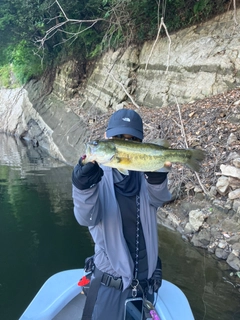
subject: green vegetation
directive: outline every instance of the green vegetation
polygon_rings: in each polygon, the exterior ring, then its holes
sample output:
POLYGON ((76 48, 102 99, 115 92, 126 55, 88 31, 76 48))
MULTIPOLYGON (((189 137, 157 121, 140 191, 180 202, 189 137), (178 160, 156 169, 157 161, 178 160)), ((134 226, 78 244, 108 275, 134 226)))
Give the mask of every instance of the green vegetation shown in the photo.
POLYGON ((41 61, 38 55, 34 54, 34 50, 33 47, 30 42, 29 42, 25 40, 20 41, 13 50, 11 56, 11 58, 13 66, 13 72, 16 77, 20 82, 20 83, 24 83, 31 79, 29 78, 40 76, 44 67, 44 59, 41 64, 41 61))
POLYGON ((7 64, 3 66, 0 66, 0 86, 4 87, 8 87, 10 86, 11 72, 11 68, 10 64, 7 64))
POLYGON ((1 48, 0 59, 0 85, 11 86, 7 76, 12 70, 19 83, 26 83, 29 79, 39 77, 48 67, 56 65, 74 57, 82 61, 94 58, 109 48, 115 49, 121 46, 127 46, 131 44, 140 44, 145 41, 155 39, 162 16, 169 33, 206 20, 229 9, 232 2, 231 0, 141 0, 70 0, 66 1, 60 0, 1 0, 0 7, 0 44, 1 48))

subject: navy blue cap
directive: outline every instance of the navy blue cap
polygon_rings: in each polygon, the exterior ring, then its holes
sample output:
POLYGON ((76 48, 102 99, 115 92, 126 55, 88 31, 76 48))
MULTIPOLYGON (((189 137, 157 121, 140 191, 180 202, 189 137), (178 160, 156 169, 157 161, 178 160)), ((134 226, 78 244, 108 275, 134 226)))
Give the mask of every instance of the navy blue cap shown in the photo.
POLYGON ((108 138, 119 135, 120 134, 128 134, 133 136, 141 140, 143 140, 143 125, 142 120, 139 114, 133 110, 125 109, 121 109, 117 111, 110 117, 110 118, 106 132, 106 134, 108 138))

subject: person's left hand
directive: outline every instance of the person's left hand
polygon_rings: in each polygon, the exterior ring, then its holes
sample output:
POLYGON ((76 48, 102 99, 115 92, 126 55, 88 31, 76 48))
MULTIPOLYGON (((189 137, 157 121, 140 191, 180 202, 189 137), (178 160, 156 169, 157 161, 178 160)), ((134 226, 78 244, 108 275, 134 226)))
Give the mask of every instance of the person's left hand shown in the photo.
POLYGON ((153 184, 160 184, 164 182, 167 177, 168 172, 171 170, 172 164, 171 162, 167 161, 164 163, 164 167, 163 167, 157 171, 153 172, 145 172, 145 177, 148 182, 148 183, 153 184))
POLYGON ((172 163, 168 161, 167 161, 163 164, 165 165, 156 172, 167 172, 167 173, 171 170, 172 166, 172 163))
POLYGON ((170 171, 172 167, 172 163, 170 161, 166 161, 164 164, 164 167, 162 168, 166 168, 169 172, 170 171))
POLYGON ((145 172, 145 177, 148 182, 148 183, 153 184, 160 184, 164 182, 166 180, 168 172, 166 171, 164 172, 145 172))

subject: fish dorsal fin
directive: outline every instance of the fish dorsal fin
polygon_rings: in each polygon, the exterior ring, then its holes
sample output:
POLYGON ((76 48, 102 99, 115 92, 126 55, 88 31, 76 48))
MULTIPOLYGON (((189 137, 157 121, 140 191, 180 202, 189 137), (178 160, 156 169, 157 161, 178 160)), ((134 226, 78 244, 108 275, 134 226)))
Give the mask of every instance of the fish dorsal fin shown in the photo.
POLYGON ((165 148, 169 148, 170 146, 170 144, 167 140, 163 139, 157 138, 153 140, 151 140, 151 143, 158 145, 165 148))

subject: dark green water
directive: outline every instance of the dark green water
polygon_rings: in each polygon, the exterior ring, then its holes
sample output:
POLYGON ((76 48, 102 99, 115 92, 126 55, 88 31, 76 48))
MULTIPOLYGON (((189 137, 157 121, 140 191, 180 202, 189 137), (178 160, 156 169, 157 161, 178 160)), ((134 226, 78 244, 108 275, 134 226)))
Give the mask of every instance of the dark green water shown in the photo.
MULTIPOLYGON (((84 259, 93 253, 93 244, 86 228, 78 225, 73 215, 73 208, 71 194, 71 174, 72 168, 50 158, 45 154, 12 138, 0 134, 0 320, 17 320, 35 294, 48 277, 55 273, 63 270, 83 267, 84 259)), ((198 250, 182 240, 180 235, 164 228, 159 226, 159 250, 163 263, 164 278, 178 285, 188 297, 196 320, 214 320, 219 319, 223 320, 240 319, 240 293, 230 284, 224 281, 223 276, 232 281, 229 275, 230 271, 227 265, 207 255, 204 251, 198 250)))

